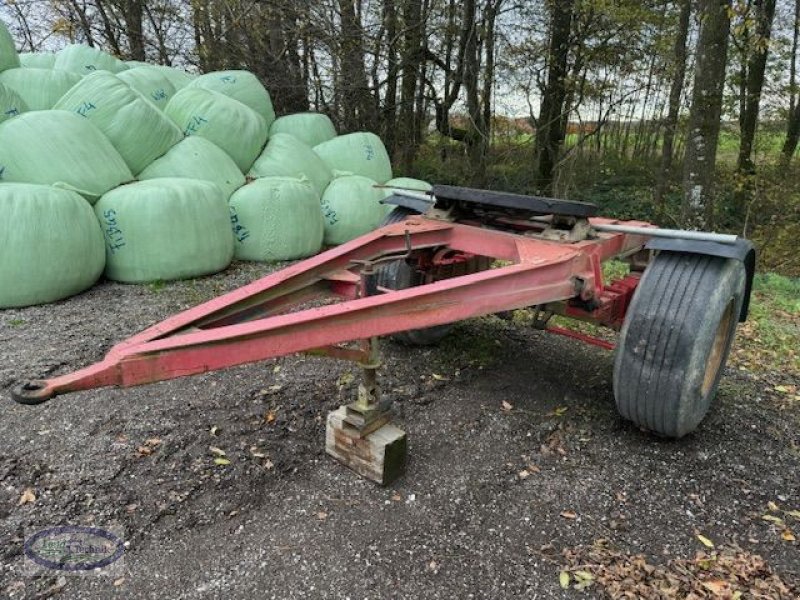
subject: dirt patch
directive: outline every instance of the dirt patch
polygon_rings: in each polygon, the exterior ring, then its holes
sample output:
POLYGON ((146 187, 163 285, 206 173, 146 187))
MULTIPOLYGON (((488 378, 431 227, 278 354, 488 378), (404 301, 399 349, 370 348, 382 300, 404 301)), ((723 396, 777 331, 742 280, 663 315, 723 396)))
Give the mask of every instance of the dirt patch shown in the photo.
POLYGON ((437 348, 414 349, 386 342, 382 384, 395 400, 401 423, 409 434, 410 461, 407 476, 387 490, 360 479, 324 455, 324 415, 354 395, 359 375, 349 364, 317 358, 293 357, 132 389, 109 389, 68 395, 38 407, 22 407, 7 400, 7 391, 15 381, 67 372, 100 359, 112 344, 171 314, 265 274, 270 267, 239 264, 224 274, 198 281, 141 287, 104 283, 79 296, 54 305, 0 312, 0 392, 4 393, 0 465, 0 595, 15 598, 55 595, 72 598, 369 597, 467 598, 570 597, 599 594, 597 587, 580 592, 560 588, 561 551, 605 539, 627 555, 643 555, 653 566, 692 557, 703 548, 696 534, 762 557, 786 585, 795 585, 800 573, 800 547, 781 536, 785 529, 800 533, 800 524, 782 512, 783 526, 762 518, 773 505, 783 511, 800 510, 800 409, 773 392, 782 375, 730 369, 712 413, 697 433, 678 442, 660 441, 619 419, 613 406, 610 354, 494 317, 463 323, 437 348), (120 527, 128 544, 122 576, 115 581, 98 577, 25 577, 21 542, 31 531, 64 523, 120 527), (19 504, 27 489, 36 499, 19 504))

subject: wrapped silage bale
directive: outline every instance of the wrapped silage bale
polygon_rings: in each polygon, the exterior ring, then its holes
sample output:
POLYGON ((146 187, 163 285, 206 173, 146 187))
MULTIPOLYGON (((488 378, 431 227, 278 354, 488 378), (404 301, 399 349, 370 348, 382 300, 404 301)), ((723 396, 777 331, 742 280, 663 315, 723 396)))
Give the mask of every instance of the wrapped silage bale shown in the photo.
POLYGON ((270 130, 270 136, 280 133, 290 134, 312 147, 335 138, 337 134, 335 127, 328 116, 320 113, 307 112, 288 115, 277 118, 272 124, 270 130))
POLYGON ((269 177, 255 180, 236 191, 229 200, 235 244, 235 257, 242 260, 261 261, 291 260, 307 257, 317 253, 321 249, 324 231, 323 217, 320 208, 320 198, 308 181, 285 177, 269 177))
POLYGON ((0 180, 6 181, 44 184, 77 191, 93 204, 106 191, 134 178, 123 159, 103 134, 87 119, 66 111, 51 110, 28 112, 0 123, 0 180))
POLYGON ((338 171, 368 177, 381 184, 393 178, 390 160, 384 145, 378 136, 369 132, 357 132, 337 137, 314 147, 314 151, 319 155, 332 171, 338 171))
POLYGON ((149 66, 142 66, 128 69, 119 73, 117 77, 152 102, 162 110, 165 108, 169 100, 176 92, 175 86, 171 82, 160 70, 149 66))
POLYGON ((106 276, 112 280, 129 283, 185 279, 215 273, 227 267, 233 258, 233 239, 228 205, 220 188, 211 182, 186 179, 166 178, 138 182, 120 187, 104 195, 94 207, 106 240, 106 276))
POLYGON ((103 272, 105 257, 103 236, 92 208, 81 196, 74 192, 48 186, 17 183, 2 183, 0 187, 0 290, 0 308, 20 307, 53 302, 78 293, 92 286, 103 272))
POLYGON ((386 212, 384 207, 380 202, 383 198, 383 191, 377 187, 374 180, 359 175, 350 175, 335 178, 325 191, 321 199, 321 204, 325 228, 324 241, 325 245, 338 245, 351 240, 378 227, 384 219, 386 212))
POLYGON ((404 190, 427 192, 432 191, 433 187, 431 184, 425 181, 413 178, 405 177, 398 177, 387 181, 384 185, 384 197, 390 196, 394 192, 390 188, 395 187, 404 190))
POLYGON ((163 65, 151 65, 151 68, 156 69, 170 81, 177 91, 184 88, 195 79, 197 75, 189 73, 178 67, 171 67, 163 65))
POLYGON ((67 71, 39 68, 19 68, 3 71, 0 75, 0 83, 13 90, 25 101, 30 111, 51 110, 62 96, 81 80, 81 76, 67 71))
POLYGON ((20 62, 14 41, 4 23, 0 20, 0 72, 8 69, 20 67, 20 62))
POLYGON ((225 151, 234 161, 242 172, 246 173, 261 152, 268 137, 268 124, 258 113, 239 101, 219 93, 197 87, 186 87, 176 93, 169 102, 165 110, 166 114, 174 121, 187 137, 197 135, 206 138, 225 151))
POLYGON ((257 159, 251 168, 249 174, 253 178, 279 176, 299 178, 306 178, 310 181, 317 193, 321 196, 332 180, 334 175, 327 166, 311 148, 293 136, 283 133, 279 133, 270 138, 265 149, 257 159))
POLYGON ((4 86, 0 82, 0 123, 10 118, 18 115, 28 110, 27 106, 17 93, 10 89, 4 86))
POLYGON ((269 127, 275 119, 275 113, 269 93, 263 85, 252 72, 241 70, 228 70, 211 72, 201 75, 190 82, 189 86, 214 91, 235 99, 250 107, 263 117, 269 127))
POLYGON ((135 176, 184 137, 175 124, 153 104, 114 75, 107 72, 95 72, 83 78, 57 102, 54 108, 73 112, 87 119, 99 128, 117 150, 135 176))
POLYGON ((56 55, 54 53, 38 52, 19 53, 20 65, 25 68, 34 68, 53 69, 55 64, 56 55))
POLYGON ((131 69, 144 66, 150 66, 148 65, 150 64, 145 61, 131 60, 125 60, 124 63, 128 68, 129 69, 131 69))
POLYGON ((153 162, 138 175, 138 179, 143 180, 162 178, 186 178, 210 181, 218 185, 222 190, 227 200, 235 190, 245 184, 245 177, 230 157, 221 149, 207 139, 197 136, 192 136, 185 139, 174 146, 163 156, 153 162))
POLYGON ((69 44, 57 53, 53 68, 73 72, 83 76, 96 71, 107 71, 114 73, 122 71, 129 68, 123 61, 101 50, 82 44, 69 44))

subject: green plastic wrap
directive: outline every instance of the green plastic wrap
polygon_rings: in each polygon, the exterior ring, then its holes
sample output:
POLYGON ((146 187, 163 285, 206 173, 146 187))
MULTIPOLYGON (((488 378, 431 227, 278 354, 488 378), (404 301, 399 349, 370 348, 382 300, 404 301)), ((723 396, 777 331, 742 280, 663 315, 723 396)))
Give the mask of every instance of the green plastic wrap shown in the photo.
POLYGON ((261 261, 291 260, 307 257, 317 253, 322 247, 324 228, 319 196, 308 181, 284 177, 268 177, 253 181, 236 191, 230 199, 231 219, 235 241, 235 257, 242 260, 261 261))
POLYGON ((104 195, 94 207, 106 240, 106 276, 112 280, 129 283, 184 279, 215 273, 227 267, 233 258, 233 242, 228 205, 220 188, 209 181, 171 178, 143 181, 120 187, 104 195))
POLYGON ((335 127, 328 116, 320 113, 306 112, 279 117, 273 122, 270 129, 270 136, 281 133, 292 135, 306 144, 312 147, 335 138, 337 134, 335 127))
POLYGON ((268 126, 264 119, 252 109, 238 101, 219 93, 196 87, 186 87, 175 94, 166 107, 166 113, 181 129, 185 136, 199 135, 211 141, 226 152, 234 161, 243 173, 247 172, 264 147, 268 134, 268 126))
POLYGON ((23 99, 30 111, 47 110, 52 109, 59 99, 76 84, 81 80, 80 76, 74 73, 58 70, 35 68, 19 68, 5 71, 0 74, 0 83, 13 90, 23 99))
POLYGON ((163 111, 169 100, 176 92, 175 86, 171 82, 164 74, 161 70, 148 66, 134 67, 119 73, 117 77, 152 102, 163 111))
POLYGON ((217 184, 222 190, 226 199, 237 189, 245 184, 245 177, 234 162, 223 150, 204 138, 197 136, 192 136, 185 139, 174 146, 163 156, 152 163, 139 174, 138 178, 142 180, 171 177, 205 180, 217 184))
POLYGON ((384 198, 382 189, 375 188, 376 181, 359 175, 351 175, 335 178, 320 199, 325 228, 324 241, 325 245, 338 245, 351 240, 378 227, 386 216, 385 207, 379 202, 384 198))
POLYGON ((71 111, 87 119, 99 128, 117 150, 135 175, 181 140, 183 135, 176 125, 152 103, 115 76, 107 72, 95 72, 85 77, 61 98, 55 105, 54 109, 71 111))
POLYGON ((36 52, 19 53, 20 65, 25 68, 34 68, 53 69, 55 64, 56 55, 54 53, 36 52))
POLYGON ((314 147, 314 151, 318 154, 331 170, 367 177, 381 184, 393 178, 389 156, 384 145, 378 136, 369 132, 358 132, 337 137, 314 147))
POLYGON ((152 65, 151 68, 156 69, 170 81, 177 91, 181 90, 197 77, 197 75, 189 73, 178 67, 171 67, 163 65, 152 65))
POLYGON ((29 110, 26 104, 15 91, 4 86, 0 82, 0 123, 29 110))
POLYGON ((69 44, 57 53, 53 68, 73 72, 83 76, 96 71, 108 71, 114 74, 129 68, 123 61, 101 50, 81 44, 69 44))
POLYGON ((0 72, 8 69, 20 67, 20 62, 14 41, 4 23, 0 20, 0 72))
POLYGON ((0 124, 0 181, 46 184, 77 191, 92 203, 109 190, 134 178, 123 159, 103 134, 87 119, 65 111, 29 111, 0 124))
POLYGON ((105 262, 104 239, 92 209, 82 197, 76 193, 47 186, 16 183, 2 183, 0 187, 0 290, 0 308, 20 307, 53 302, 78 293, 92 286, 102 273, 105 262))
POLYGON ((311 148, 293 136, 287 134, 279 133, 270 138, 265 149, 255 162, 248 174, 252 177, 269 177, 276 176, 300 178, 305 178, 309 180, 316 191, 321 196, 333 178, 332 172, 311 148))
POLYGON ((217 92, 238 100, 253 109, 265 119, 268 128, 275 119, 275 114, 271 99, 267 90, 254 74, 248 71, 240 70, 229 70, 212 72, 201 75, 192 81, 189 86, 205 89, 217 92))

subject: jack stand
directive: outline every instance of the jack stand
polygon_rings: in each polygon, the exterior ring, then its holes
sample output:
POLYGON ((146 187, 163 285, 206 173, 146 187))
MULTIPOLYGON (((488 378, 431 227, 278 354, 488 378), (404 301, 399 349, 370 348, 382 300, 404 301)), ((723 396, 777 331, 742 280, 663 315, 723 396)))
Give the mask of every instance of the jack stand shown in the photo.
POLYGON ((356 401, 329 413, 326 430, 326 452, 361 475, 382 485, 388 485, 404 473, 407 453, 406 433, 390 422, 393 415, 389 400, 382 400, 376 378, 376 372, 379 365, 377 337, 369 340, 369 363, 363 364, 364 380, 359 386, 358 397, 356 401))

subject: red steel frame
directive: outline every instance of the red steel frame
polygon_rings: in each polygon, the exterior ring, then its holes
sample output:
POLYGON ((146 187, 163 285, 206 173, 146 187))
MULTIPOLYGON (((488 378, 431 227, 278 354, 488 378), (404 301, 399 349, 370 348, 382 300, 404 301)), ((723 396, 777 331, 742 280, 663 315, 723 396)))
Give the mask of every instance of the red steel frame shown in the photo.
MULTIPOLYGON (((51 380, 31 382, 21 387, 27 401, 34 403, 68 392, 108 386, 132 386, 215 370, 300 352, 311 352, 366 362, 367 349, 339 346, 346 342, 449 323, 473 317, 521 308, 562 302, 567 315, 619 328, 638 279, 635 274, 607 287, 603 282, 601 262, 615 257, 631 255, 640 250, 649 238, 641 235, 601 233, 594 239, 571 243, 548 241, 523 235, 418 216, 382 228, 282 270, 163 321, 113 347, 101 362, 51 380), (413 257, 445 247, 463 255, 489 257, 505 265, 406 289, 365 296, 363 272, 372 260, 408 252, 413 257), (319 305, 324 298, 340 301, 319 305), (303 308, 311 300, 317 305, 303 308)), ((619 223, 610 219, 595 218, 592 223, 619 223)), ((649 227, 645 222, 625 222, 630 225, 649 227)))

